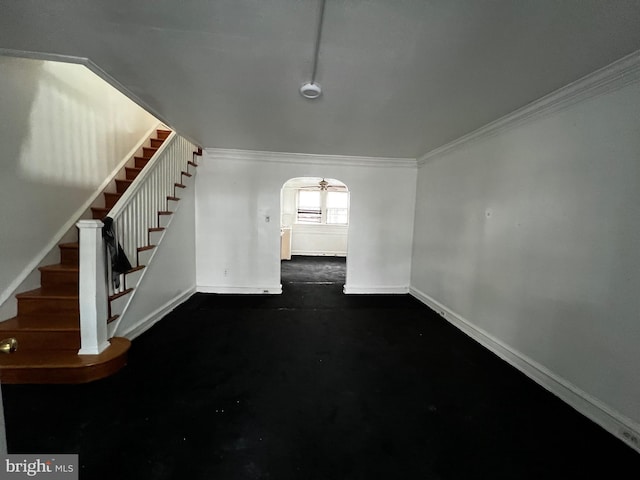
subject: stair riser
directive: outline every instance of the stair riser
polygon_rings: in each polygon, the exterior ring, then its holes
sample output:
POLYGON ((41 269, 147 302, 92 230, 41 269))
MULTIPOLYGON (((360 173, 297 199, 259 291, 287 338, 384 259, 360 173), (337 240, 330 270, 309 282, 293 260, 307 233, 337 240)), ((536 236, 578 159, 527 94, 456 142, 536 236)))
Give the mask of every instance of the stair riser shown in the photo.
POLYGON ((127 288, 135 288, 137 285, 144 272, 144 269, 140 269, 125 275, 125 283, 127 288))
POLYGON ((67 316, 79 319, 79 304, 77 299, 53 298, 41 298, 36 297, 32 298, 18 298, 18 315, 28 317, 41 316, 45 318, 51 316, 67 316))
POLYGON ((127 168, 126 171, 126 179, 130 180, 134 180, 138 175, 140 172, 140 171, 127 168))
POLYGON ((153 148, 158 148, 162 145, 164 140, 160 139, 151 139, 150 142, 150 146, 153 148))
POLYGON ((137 168, 144 168, 147 164, 149 161, 149 159, 147 159, 140 157, 135 157, 135 165, 133 165, 137 168))
POLYGON ((109 212, 110 208, 92 207, 92 218, 95 219, 100 220, 107 216, 109 212))
POLYGON ((157 130, 156 133, 157 138, 160 139, 166 139, 171 133, 171 131, 163 130, 157 130))
POLYGON ((124 193, 126 190, 130 185, 130 181, 118 180, 116 180, 116 187, 117 193, 124 193))
POLYGON ((149 159, 155 154, 157 150, 156 148, 144 147, 143 148, 143 157, 149 159))
POLYGON ((76 248, 60 248, 60 256, 61 260, 60 263, 66 265, 73 265, 77 266, 79 263, 79 250, 76 248))
POLYGON ((105 202, 105 207, 110 209, 113 208, 121 196, 121 194, 117 193, 106 193, 104 194, 105 202))
POLYGON ((77 384, 86 383, 107 377, 115 373, 126 365, 127 358, 126 353, 122 355, 103 363, 91 367, 71 368, 63 368, 31 367, 27 369, 18 367, 3 367, 0 371, 0 381, 4 384, 77 384))
POLYGON ((151 245, 158 245, 160 242, 164 234, 165 230, 150 229, 148 233, 148 244, 151 245))
POLYGON ((148 249, 150 250, 145 250, 137 252, 137 264, 140 265, 149 265, 152 256, 153 256, 155 249, 148 249))
POLYGON ((20 330, 10 331, 2 331, 3 335, 16 338, 18 342, 19 351, 46 350, 64 350, 79 351, 81 344, 79 331, 30 331, 20 330))
POLYGON ((167 228, 172 219, 172 215, 159 215, 158 218, 158 226, 163 228, 167 228))
POLYGON ((113 315, 121 315, 124 311, 124 310, 130 299, 131 293, 128 294, 111 301, 110 304, 110 313, 113 317, 113 315))
POLYGON ((41 285, 42 289, 47 291, 64 289, 66 290, 75 289, 77 292, 79 281, 79 272, 75 271, 41 271, 41 285))

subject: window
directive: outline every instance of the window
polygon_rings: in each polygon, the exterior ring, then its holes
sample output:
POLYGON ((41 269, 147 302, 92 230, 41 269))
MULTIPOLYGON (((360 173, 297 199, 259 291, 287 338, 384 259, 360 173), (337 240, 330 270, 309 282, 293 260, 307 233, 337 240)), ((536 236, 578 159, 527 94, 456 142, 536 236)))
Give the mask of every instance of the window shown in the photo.
POLYGON ((337 224, 346 225, 348 222, 348 192, 343 192, 331 191, 326 193, 326 224, 337 224))
POLYGON ((344 191, 301 190, 298 190, 297 223, 318 224, 348 225, 349 193, 344 191))
POLYGON ((321 200, 321 191, 316 191, 298 190, 298 198, 297 221, 300 223, 322 223, 321 200))

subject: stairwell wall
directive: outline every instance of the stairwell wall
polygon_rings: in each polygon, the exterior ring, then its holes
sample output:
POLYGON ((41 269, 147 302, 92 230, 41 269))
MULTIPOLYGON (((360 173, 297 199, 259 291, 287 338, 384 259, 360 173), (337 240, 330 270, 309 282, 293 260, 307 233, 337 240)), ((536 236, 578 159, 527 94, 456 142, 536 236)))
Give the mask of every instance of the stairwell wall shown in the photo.
POLYGON ((29 274, 64 235, 104 181, 137 144, 159 121, 82 65, 0 56, 0 164, 2 171, 0 178, 0 265, 0 320, 15 315, 15 303, 12 296, 18 287, 22 290, 38 286, 39 276, 29 274))
POLYGON ((187 187, 176 192, 180 199, 176 208, 172 207, 174 213, 151 258, 143 272, 140 282, 136 287, 133 295, 115 330, 114 335, 133 339, 145 331, 195 292, 196 265, 195 260, 195 179, 198 169, 192 168, 193 177, 181 180, 187 187))

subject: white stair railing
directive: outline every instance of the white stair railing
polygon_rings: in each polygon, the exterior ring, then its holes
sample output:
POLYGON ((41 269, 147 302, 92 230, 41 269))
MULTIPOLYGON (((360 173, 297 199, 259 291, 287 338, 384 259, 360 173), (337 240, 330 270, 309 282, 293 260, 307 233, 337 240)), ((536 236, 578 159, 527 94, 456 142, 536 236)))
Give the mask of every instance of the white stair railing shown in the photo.
MULTIPOLYGON (((168 197, 174 197, 175 185, 181 183, 182 172, 188 171, 188 165, 198 147, 173 132, 165 140, 107 215, 112 218, 117 241, 123 249, 132 266, 137 266, 138 249, 149 245, 149 229, 161 226, 159 212, 167 211, 168 197)), ((81 354, 96 354, 104 350, 109 344, 107 339, 108 305, 108 298, 120 293, 124 293, 126 285, 124 275, 120 275, 119 284, 116 288, 110 260, 101 237, 97 238, 96 233, 80 234, 80 285, 92 285, 92 288, 80 288, 81 354), (92 253, 83 256, 83 251, 92 253), (105 283, 96 286, 96 281, 105 283), (106 292, 107 302, 106 306, 104 292, 106 292), (100 294, 96 295, 95 285, 100 294), (102 265, 95 264, 101 261, 102 265)), ((78 223, 78 228, 102 228, 102 221, 90 221, 91 225, 78 223)))

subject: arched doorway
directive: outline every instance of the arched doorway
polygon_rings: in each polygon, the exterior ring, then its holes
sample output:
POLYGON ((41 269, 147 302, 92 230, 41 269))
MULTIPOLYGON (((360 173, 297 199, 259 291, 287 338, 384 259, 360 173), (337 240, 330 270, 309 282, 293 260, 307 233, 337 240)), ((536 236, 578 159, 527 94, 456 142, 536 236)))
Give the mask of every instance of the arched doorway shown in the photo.
POLYGON ((346 262, 349 224, 349 211, 350 193, 346 184, 337 179, 316 177, 295 177, 284 183, 281 192, 281 283, 285 289, 287 281, 301 281, 305 283, 346 283, 346 262))

